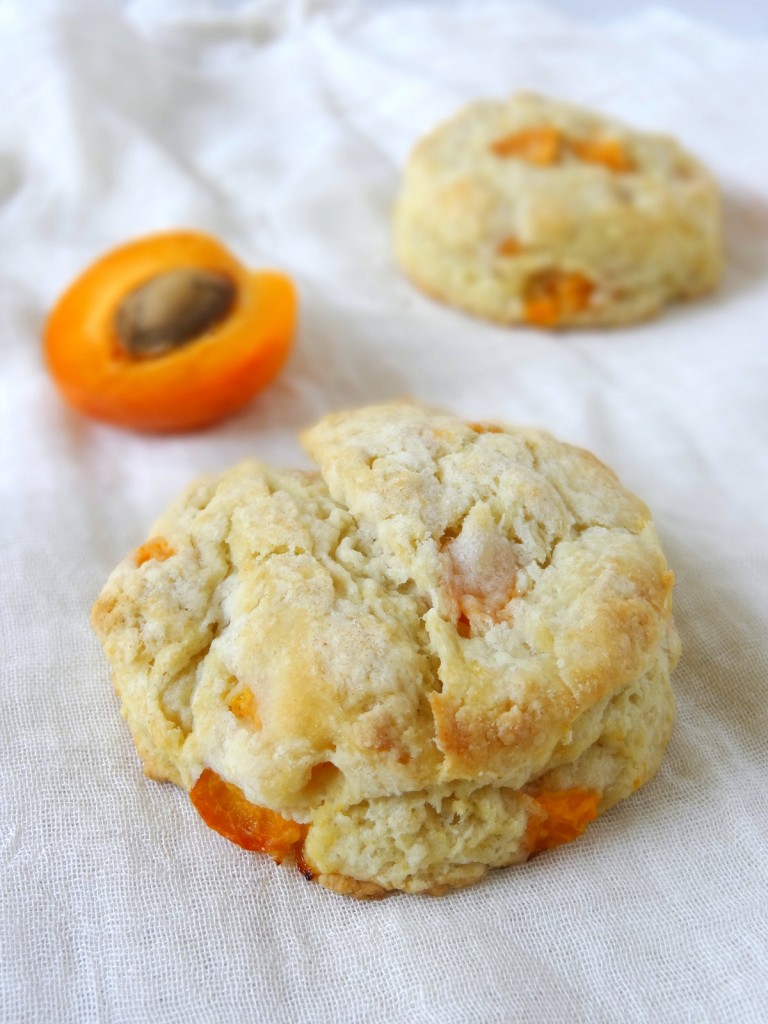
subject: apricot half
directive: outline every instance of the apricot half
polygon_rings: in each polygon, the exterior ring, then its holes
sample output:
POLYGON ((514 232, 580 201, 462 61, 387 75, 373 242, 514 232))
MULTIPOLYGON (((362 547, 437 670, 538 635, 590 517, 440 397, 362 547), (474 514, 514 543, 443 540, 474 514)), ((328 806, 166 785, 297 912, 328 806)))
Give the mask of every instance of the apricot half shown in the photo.
POLYGON ((296 294, 290 279, 277 272, 248 270, 214 238, 191 230, 151 235, 124 245, 96 261, 66 290, 50 314, 45 331, 45 354, 49 369, 64 398, 76 409, 94 418, 139 431, 170 432, 201 428, 234 412, 274 379, 290 353, 296 317, 296 294))

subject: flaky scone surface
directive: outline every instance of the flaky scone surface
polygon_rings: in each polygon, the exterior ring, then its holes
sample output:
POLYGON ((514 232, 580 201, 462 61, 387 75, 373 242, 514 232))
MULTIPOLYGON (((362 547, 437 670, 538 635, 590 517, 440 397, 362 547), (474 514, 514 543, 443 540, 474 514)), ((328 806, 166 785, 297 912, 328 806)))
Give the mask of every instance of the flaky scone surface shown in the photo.
POLYGON ((616 325, 647 318, 671 301, 693 297, 711 289, 720 280, 722 257, 720 202, 717 187, 708 172, 670 137, 639 132, 581 108, 533 94, 520 93, 505 101, 480 101, 468 105, 417 144, 407 164, 395 214, 394 233, 396 258, 408 276, 426 293, 479 316, 505 323, 527 323, 542 327, 616 325))
POLYGON ((330 888, 365 896, 391 889, 438 892, 475 881, 490 867, 517 863, 534 852, 551 793, 592 794, 597 813, 627 795, 656 770, 674 718, 669 676, 679 652, 670 610, 672 581, 646 507, 592 456, 538 431, 469 423, 416 406, 396 404, 329 416, 303 438, 320 473, 277 470, 252 462, 195 485, 156 523, 150 541, 116 568, 95 606, 93 620, 111 664, 123 710, 148 773, 191 789, 206 768, 242 791, 247 801, 305 825, 302 860, 330 888))

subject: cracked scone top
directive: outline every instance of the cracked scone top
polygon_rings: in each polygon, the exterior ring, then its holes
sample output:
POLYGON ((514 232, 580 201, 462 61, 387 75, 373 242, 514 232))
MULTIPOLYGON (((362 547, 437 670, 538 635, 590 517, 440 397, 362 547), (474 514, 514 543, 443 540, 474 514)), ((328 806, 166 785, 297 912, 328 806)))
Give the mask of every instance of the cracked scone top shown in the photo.
POLYGON ((615 325, 645 319, 673 300, 695 297, 711 289, 720 278, 722 261, 721 220, 719 193, 711 175, 671 137, 640 132, 586 110, 534 94, 520 93, 505 101, 478 101, 465 107, 417 144, 407 163, 395 215, 394 232, 396 258, 409 278, 426 293, 476 315, 504 323, 525 323, 543 328, 615 325))
POLYGON ((671 610, 672 580, 646 507, 593 456, 536 430, 468 422, 415 405, 393 404, 330 415, 302 439, 320 472, 280 470, 253 461, 194 484, 157 523, 149 540, 116 568, 94 607, 93 620, 111 665, 122 708, 148 775, 183 786, 207 822, 241 845, 291 859, 329 888, 362 897, 395 889, 436 893, 476 881, 490 868, 509 865, 580 834, 591 819, 633 791, 655 772, 668 739, 674 714, 669 676, 679 654, 671 610))

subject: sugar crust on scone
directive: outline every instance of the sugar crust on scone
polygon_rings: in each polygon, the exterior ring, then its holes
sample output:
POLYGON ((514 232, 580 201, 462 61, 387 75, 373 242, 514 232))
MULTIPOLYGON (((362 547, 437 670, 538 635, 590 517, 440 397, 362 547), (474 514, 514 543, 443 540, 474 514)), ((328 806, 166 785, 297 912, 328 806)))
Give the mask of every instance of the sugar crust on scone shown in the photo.
POLYGON ((93 621, 112 668, 123 711, 148 774, 191 790, 206 767, 241 790, 247 800, 308 826, 301 858, 327 887, 365 897, 393 889, 435 892, 473 883, 490 868, 517 863, 531 855, 531 826, 542 812, 537 793, 570 790, 595 792, 599 813, 629 794, 657 770, 675 715, 669 676, 680 651, 671 614, 672 580, 647 509, 595 458, 540 431, 463 421, 416 405, 392 404, 328 416, 302 439, 320 473, 279 470, 252 461, 193 485, 154 526, 151 541, 116 567, 94 608, 93 621))
POLYGON ((721 209, 718 189, 709 172, 670 136, 643 133, 581 108, 530 93, 520 93, 505 101, 478 101, 468 105, 417 143, 407 163, 394 218, 395 255, 402 269, 420 289, 440 300, 501 324, 528 323, 543 327, 613 326, 649 318, 670 302, 702 295, 716 286, 722 271, 721 209))

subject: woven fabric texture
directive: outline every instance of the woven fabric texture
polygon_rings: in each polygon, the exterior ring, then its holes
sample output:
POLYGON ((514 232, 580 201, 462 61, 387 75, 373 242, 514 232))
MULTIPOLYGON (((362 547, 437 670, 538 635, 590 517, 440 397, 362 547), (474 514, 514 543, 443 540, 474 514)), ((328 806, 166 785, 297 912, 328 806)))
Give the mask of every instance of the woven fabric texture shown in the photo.
POLYGON ((768 345, 768 149, 765 142, 768 43, 733 37, 659 9, 601 25, 571 20, 544 7, 504 3, 174 2, 8 1, 0 7, 0 474, 2 525, 0 716, 0 1020, 10 1022, 291 1022, 453 1024, 468 1022, 756 1022, 768 1020, 768 345), (192 478, 252 456, 291 466, 306 464, 294 434, 330 409, 409 395, 470 415, 534 424, 595 451, 651 506, 677 580, 676 607, 684 654, 674 678, 680 718, 657 779, 592 826, 581 840, 442 899, 403 896, 368 905, 337 896, 226 842, 204 826, 182 792, 143 778, 87 614, 113 564, 144 538, 153 519, 192 478), (712 168, 724 188, 728 269, 719 293, 631 329, 558 335, 493 327, 431 302, 413 290, 391 261, 389 218, 403 162, 414 140, 466 100, 530 88, 594 107, 643 129, 671 131, 712 168), (204 433, 164 438, 134 435, 85 420, 62 405, 42 362, 40 339, 47 310, 70 280, 101 252, 136 235, 178 225, 212 231, 250 265, 283 267, 299 284, 302 314, 295 352, 280 379, 240 415, 204 433))

